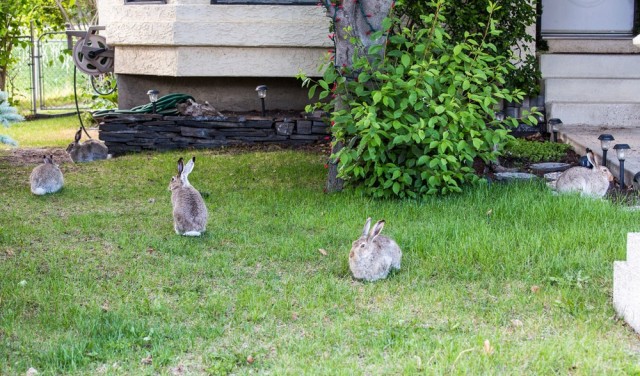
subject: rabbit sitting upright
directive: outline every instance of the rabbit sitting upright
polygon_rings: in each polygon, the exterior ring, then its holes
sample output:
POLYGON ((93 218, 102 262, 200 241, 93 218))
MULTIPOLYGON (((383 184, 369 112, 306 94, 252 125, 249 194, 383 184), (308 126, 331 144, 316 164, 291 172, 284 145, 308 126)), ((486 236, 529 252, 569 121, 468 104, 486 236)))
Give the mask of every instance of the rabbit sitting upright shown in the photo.
POLYGON ((349 257, 349 266, 354 278, 361 279, 372 282, 377 280, 386 278, 391 269, 400 269, 402 253, 397 243, 393 240, 380 234, 386 221, 381 220, 376 223, 370 232, 371 218, 367 218, 361 237, 357 240, 353 242, 349 257))
POLYGON ((182 157, 178 161, 178 174, 171 179, 169 186, 173 208, 174 228, 177 234, 188 236, 199 236, 205 231, 208 218, 208 212, 204 201, 200 193, 188 182, 188 176, 194 168, 195 161, 195 157, 192 158, 185 167, 182 157))
POLYGON ((603 197, 608 191, 610 184, 613 180, 613 176, 607 167, 599 166, 594 157, 593 153, 590 149, 587 153, 587 160, 593 165, 592 169, 578 166, 570 168, 562 173, 558 178, 555 185, 556 189, 559 193, 574 192, 579 192, 582 196, 603 197))
POLYGON ((30 180, 31 192, 36 195, 44 195, 48 193, 53 193, 59 191, 62 187, 64 183, 63 174, 57 165, 53 161, 53 155, 49 156, 43 155, 43 163, 34 168, 30 176, 30 180))
POLYGON ((97 140, 91 139, 84 142, 80 143, 82 129, 79 129, 75 135, 74 142, 69 144, 66 150, 71 158, 75 162, 86 162, 98 160, 107 159, 110 157, 107 146, 103 143, 97 140))

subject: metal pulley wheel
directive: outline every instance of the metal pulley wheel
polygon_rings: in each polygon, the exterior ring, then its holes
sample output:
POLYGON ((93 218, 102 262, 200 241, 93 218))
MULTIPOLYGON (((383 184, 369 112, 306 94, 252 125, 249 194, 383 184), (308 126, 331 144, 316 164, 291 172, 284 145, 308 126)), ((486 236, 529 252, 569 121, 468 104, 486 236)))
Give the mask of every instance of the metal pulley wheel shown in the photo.
POLYGON ((87 74, 92 75, 98 75, 109 72, 113 72, 113 52, 107 44, 105 38, 97 34, 87 34, 87 36, 78 40, 74 46, 73 51, 73 59, 78 69, 87 74))

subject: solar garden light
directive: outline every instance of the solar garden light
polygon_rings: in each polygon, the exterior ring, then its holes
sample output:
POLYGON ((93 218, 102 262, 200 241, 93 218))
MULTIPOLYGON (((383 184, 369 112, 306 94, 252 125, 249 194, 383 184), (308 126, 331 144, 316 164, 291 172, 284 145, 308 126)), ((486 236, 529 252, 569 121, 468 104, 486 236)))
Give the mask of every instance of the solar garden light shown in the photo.
POLYGON ((266 117, 265 106, 265 100, 267 93, 267 89, 268 89, 266 85, 259 85, 255 89, 261 101, 262 111, 262 117, 266 117))
POLYGON ((620 188, 623 189, 625 188, 624 179, 624 161, 626 157, 626 150, 630 149, 630 146, 627 144, 616 144, 614 147, 615 152, 616 150, 617 157, 620 163, 620 188))
POLYGON ((606 167, 607 163, 607 152, 610 147, 611 141, 615 140, 614 139, 613 135, 607 134, 601 134, 598 138, 601 142, 601 148, 603 152, 603 156, 602 165, 606 167))
POLYGON ((155 114, 156 114, 156 103, 158 99, 158 97, 159 91, 154 89, 150 89, 152 90, 148 90, 147 94, 152 105, 152 113, 155 114))
POLYGON ((551 128, 551 130, 553 134, 553 141, 555 142, 559 141, 557 139, 557 134, 559 130, 560 125, 563 124, 561 120, 557 118, 552 118, 551 120, 550 118, 548 123, 551 128))

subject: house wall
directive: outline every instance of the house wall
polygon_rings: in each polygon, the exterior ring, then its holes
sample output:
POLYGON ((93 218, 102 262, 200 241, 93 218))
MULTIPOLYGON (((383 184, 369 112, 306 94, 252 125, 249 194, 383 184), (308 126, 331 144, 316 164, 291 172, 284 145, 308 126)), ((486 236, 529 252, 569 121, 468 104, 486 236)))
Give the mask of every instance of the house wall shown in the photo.
POLYGON ((295 75, 302 71, 311 76, 318 75, 318 67, 325 53, 333 45, 328 37, 329 21, 322 7, 294 5, 232 5, 210 4, 210 0, 168 0, 166 4, 124 4, 123 0, 98 0, 100 24, 106 26, 104 34, 108 44, 115 47, 114 68, 118 76, 120 108, 128 108, 147 102, 146 91, 151 88, 159 90, 161 95, 171 92, 180 92, 193 95, 198 101, 208 101, 220 110, 239 111, 255 109, 255 86, 262 84, 269 85, 268 100, 271 109, 302 109, 308 101, 295 75))

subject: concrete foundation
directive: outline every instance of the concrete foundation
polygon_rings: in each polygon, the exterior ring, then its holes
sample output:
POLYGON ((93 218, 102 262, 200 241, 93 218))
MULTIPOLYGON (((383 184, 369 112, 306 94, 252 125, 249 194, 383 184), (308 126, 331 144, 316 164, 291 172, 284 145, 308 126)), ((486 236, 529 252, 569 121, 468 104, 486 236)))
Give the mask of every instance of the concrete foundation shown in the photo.
POLYGON ((261 103, 257 96, 255 89, 258 85, 268 85, 268 91, 264 106, 269 110, 292 110, 303 111, 306 105, 312 102, 308 98, 308 89, 301 87, 301 81, 295 78, 285 77, 281 78, 223 77, 169 77, 134 75, 117 75, 119 95, 119 109, 128 109, 150 102, 146 93, 150 89, 155 89, 160 92, 159 97, 172 93, 180 93, 192 95, 199 103, 207 101, 219 111, 233 111, 240 112, 261 110, 261 103))

